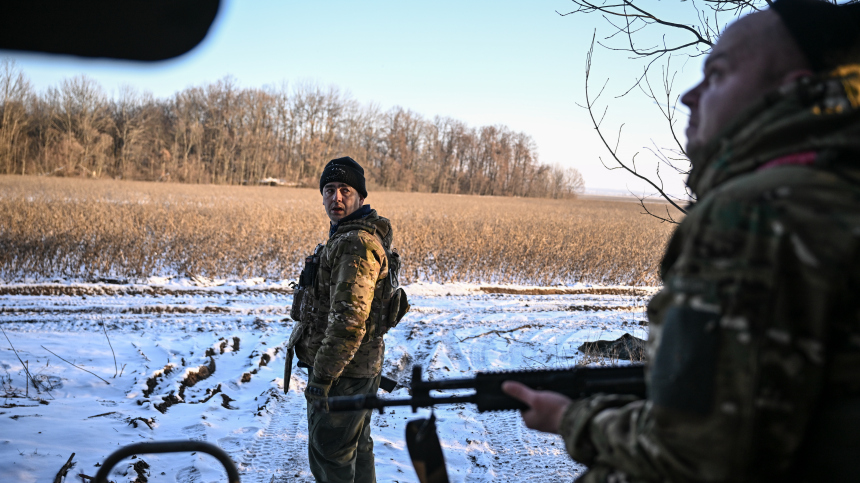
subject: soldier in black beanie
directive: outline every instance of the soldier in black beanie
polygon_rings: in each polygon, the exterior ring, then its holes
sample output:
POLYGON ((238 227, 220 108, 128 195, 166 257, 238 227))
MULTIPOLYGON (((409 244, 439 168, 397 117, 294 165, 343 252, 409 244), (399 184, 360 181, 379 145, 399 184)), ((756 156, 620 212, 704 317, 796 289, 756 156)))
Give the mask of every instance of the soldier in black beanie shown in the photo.
POLYGON ((330 160, 325 167, 320 179, 320 192, 322 193, 325 185, 331 182, 342 182, 354 188, 362 198, 367 198, 367 192, 365 186, 365 181, 364 170, 355 160, 347 156, 330 160))
POLYGON ((291 375, 293 354, 299 358, 299 366, 309 370, 305 395, 308 407, 308 457, 311 470, 318 483, 376 483, 370 410, 329 414, 327 403, 329 397, 376 394, 382 380, 381 373, 385 347, 383 337, 389 326, 388 318, 382 316, 383 303, 393 287, 392 267, 399 267, 396 254, 391 254, 392 231, 390 222, 364 203, 367 194, 363 168, 351 157, 342 157, 329 161, 320 178, 320 190, 330 223, 329 238, 308 257, 295 291, 291 316, 297 322, 287 345, 288 355, 285 382, 288 388, 291 375))
POLYGON ((779 14, 780 19, 802 51, 813 72, 827 72, 841 65, 860 62, 860 3, 837 5, 822 0, 778 0, 773 3, 772 10, 779 14))

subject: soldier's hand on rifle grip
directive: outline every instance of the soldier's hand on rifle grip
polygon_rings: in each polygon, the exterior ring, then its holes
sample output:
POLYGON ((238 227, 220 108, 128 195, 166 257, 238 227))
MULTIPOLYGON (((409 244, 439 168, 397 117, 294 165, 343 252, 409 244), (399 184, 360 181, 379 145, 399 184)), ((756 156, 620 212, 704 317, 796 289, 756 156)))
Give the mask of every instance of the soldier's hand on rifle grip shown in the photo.
POLYGON ((553 391, 536 391, 523 384, 513 381, 507 381, 502 384, 502 390, 510 396, 528 405, 530 409, 521 411, 524 422, 528 428, 550 433, 558 434, 563 416, 566 410, 573 401, 569 398, 553 391))
POLYGON ((325 412, 329 411, 328 402, 328 397, 332 382, 330 381, 312 381, 314 382, 309 382, 305 390, 305 396, 308 403, 317 409, 321 409, 325 412))

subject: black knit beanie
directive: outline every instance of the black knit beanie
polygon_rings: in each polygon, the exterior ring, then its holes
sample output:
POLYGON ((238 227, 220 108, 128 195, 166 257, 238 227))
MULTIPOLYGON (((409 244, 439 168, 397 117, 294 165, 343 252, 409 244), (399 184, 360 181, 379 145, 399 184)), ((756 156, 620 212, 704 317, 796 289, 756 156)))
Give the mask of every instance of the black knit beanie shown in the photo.
POLYGON ((777 0, 772 7, 779 15, 783 23, 800 47, 814 72, 826 72, 846 63, 860 63, 860 4, 835 5, 824 0, 777 0))
POLYGON ((320 179, 320 192, 322 193, 324 187, 327 183, 336 182, 342 182, 354 188, 363 198, 367 198, 367 192, 365 186, 364 170, 355 160, 348 156, 331 160, 325 167, 320 179))

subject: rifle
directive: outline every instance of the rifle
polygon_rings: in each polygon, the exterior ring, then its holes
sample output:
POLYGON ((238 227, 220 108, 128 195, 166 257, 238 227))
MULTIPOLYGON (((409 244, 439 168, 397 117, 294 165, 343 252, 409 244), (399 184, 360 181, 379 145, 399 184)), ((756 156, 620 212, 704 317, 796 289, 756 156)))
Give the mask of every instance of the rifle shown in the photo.
MULTIPOLYGON (((560 393, 572 399, 576 399, 599 393, 632 395, 646 398, 646 388, 644 378, 644 365, 634 365, 615 367, 580 367, 556 369, 497 372, 478 372, 475 377, 432 381, 422 381, 422 368, 416 364, 413 368, 410 399, 397 399, 381 398, 375 395, 362 395, 328 398, 329 411, 348 411, 376 409, 381 413, 385 407, 398 406, 411 406, 415 413, 419 407, 431 407, 441 404, 475 403, 479 412, 506 410, 524 410, 528 408, 525 404, 508 396, 501 390, 502 382, 510 380, 522 383, 536 390, 548 390, 560 393), (461 390, 472 389, 475 393, 466 395, 431 396, 430 391, 461 390)), ((322 407, 321 401, 315 401, 316 406, 322 407)))

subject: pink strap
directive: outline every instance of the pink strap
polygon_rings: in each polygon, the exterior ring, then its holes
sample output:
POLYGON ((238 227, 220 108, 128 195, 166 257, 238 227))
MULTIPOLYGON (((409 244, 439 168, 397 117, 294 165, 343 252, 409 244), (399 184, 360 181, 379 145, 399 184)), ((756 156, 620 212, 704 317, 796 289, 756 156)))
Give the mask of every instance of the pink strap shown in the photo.
POLYGON ((795 153, 774 159, 764 164, 756 170, 759 171, 775 167, 786 165, 809 165, 813 164, 817 156, 816 151, 808 151, 804 152, 795 153))

